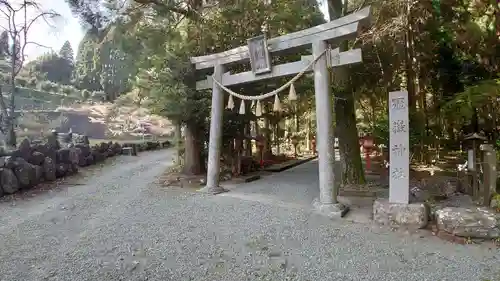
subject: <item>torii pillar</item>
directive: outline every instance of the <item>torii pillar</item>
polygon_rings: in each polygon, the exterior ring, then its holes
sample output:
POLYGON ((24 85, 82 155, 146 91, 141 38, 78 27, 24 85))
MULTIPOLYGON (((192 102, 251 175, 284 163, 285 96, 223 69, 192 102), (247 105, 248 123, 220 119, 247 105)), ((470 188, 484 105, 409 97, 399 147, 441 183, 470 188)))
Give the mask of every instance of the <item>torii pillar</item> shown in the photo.
POLYGON ((317 41, 312 43, 312 51, 314 59, 322 55, 316 62, 313 67, 314 75, 314 80, 317 128, 317 144, 319 168, 319 181, 320 197, 312 203, 315 211, 332 218, 343 217, 350 209, 337 201, 337 187, 335 185, 334 162, 333 133, 332 122, 332 110, 328 64, 328 58, 325 52, 328 48, 327 42, 323 41, 317 41))
MULTIPOLYGON (((222 88, 213 81, 212 80, 213 85, 212 90, 212 98, 211 117, 209 139, 209 148, 206 186, 199 191, 213 194, 217 194, 227 191, 219 185, 220 177, 220 160, 222 141, 223 114, 224 108, 224 93, 222 88)), ((224 65, 219 64, 214 66, 214 78, 220 81, 225 69, 224 65)))

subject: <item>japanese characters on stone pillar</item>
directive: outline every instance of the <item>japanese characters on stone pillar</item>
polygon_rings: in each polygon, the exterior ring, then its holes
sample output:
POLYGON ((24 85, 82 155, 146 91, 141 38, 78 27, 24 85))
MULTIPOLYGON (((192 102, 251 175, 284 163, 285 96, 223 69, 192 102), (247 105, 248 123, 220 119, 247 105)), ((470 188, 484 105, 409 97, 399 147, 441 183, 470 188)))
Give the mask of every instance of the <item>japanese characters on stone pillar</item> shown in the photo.
POLYGON ((389 199, 390 203, 398 203, 409 204, 409 130, 408 91, 396 91, 389 93, 389 114, 390 144, 389 148, 390 158, 390 182, 389 199))

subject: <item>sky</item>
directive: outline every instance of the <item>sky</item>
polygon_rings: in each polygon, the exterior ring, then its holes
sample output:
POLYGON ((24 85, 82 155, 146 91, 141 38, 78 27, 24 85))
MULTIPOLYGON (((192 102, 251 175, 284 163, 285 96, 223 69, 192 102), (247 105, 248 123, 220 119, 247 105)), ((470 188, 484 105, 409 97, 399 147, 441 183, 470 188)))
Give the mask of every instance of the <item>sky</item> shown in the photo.
MULTIPOLYGON (((31 27, 27 35, 28 41, 35 42, 46 47, 43 47, 32 44, 28 44, 25 51, 26 61, 32 60, 39 56, 52 50, 57 53, 67 39, 69 41, 76 55, 76 51, 79 43, 85 34, 78 20, 72 16, 70 9, 64 0, 39 0, 38 3, 40 4, 43 11, 53 11, 61 15, 56 19, 52 20, 49 25, 42 20, 37 20, 31 27)), ((32 9, 28 9, 28 19, 33 19, 39 12, 32 9)), ((0 26, 4 28, 8 26, 8 22, 4 17, 0 17, 0 26)), ((19 22, 24 21, 24 17, 21 15, 15 19, 19 22)), ((20 0, 13 0, 11 3, 15 6, 20 0)))
MULTIPOLYGON (((25 55, 27 56, 26 61, 30 61, 51 50, 58 52, 66 40, 69 41, 74 51, 76 57, 76 53, 79 44, 85 33, 83 29, 80 25, 79 20, 73 16, 65 0, 41 0, 39 2, 44 10, 52 10, 58 13, 60 17, 52 22, 50 26, 42 21, 37 21, 31 28, 28 35, 29 40, 43 45, 50 48, 49 49, 31 44, 26 47, 25 55)), ((322 11, 326 16, 327 10, 326 1, 322 0, 318 0, 322 11)), ((0 26, 4 27, 7 23, 5 19, 0 18, 0 26)), ((36 15, 34 11, 29 11, 31 15, 27 16, 30 18, 36 15)), ((16 0, 12 2, 17 2, 16 0)))

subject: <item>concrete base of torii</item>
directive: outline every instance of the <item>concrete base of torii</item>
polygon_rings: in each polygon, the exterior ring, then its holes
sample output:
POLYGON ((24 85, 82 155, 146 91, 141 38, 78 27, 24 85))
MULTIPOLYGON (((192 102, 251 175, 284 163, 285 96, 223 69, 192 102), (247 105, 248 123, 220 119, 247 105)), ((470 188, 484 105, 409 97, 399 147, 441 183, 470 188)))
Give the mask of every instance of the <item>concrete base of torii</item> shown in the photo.
POLYGON ((206 186, 198 190, 198 192, 205 193, 213 195, 216 195, 222 193, 227 192, 229 191, 220 186, 214 187, 206 186))
POLYGON ((337 218, 341 218, 345 216, 348 212, 350 210, 349 207, 341 203, 321 203, 319 199, 315 199, 313 203, 314 212, 328 217, 333 219, 337 218))

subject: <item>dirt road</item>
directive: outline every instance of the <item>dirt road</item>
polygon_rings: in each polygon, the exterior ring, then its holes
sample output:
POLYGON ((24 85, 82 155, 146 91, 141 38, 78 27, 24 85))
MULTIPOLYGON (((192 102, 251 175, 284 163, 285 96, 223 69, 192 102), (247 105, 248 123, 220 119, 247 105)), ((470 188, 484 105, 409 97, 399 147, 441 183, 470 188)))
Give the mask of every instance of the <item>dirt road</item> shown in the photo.
POLYGON ((119 157, 114 164, 82 174, 90 177, 71 179, 68 183, 50 191, 36 192, 21 199, 3 199, 0 203, 0 281, 31 281, 54 280, 68 281, 153 280, 162 281, 205 280, 210 281, 277 280, 352 280, 401 281, 443 280, 464 281, 494 279, 499 273, 500 254, 498 249, 488 249, 475 245, 454 245, 435 238, 423 238, 391 232, 371 225, 329 220, 311 213, 308 196, 317 194, 317 164, 308 163, 261 180, 234 188, 230 192, 210 197, 190 190, 169 189, 150 184, 170 164, 173 153, 167 150, 142 153, 139 157, 119 157))

